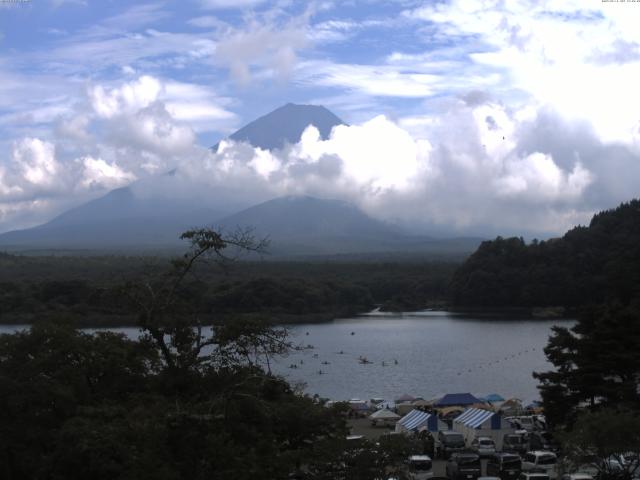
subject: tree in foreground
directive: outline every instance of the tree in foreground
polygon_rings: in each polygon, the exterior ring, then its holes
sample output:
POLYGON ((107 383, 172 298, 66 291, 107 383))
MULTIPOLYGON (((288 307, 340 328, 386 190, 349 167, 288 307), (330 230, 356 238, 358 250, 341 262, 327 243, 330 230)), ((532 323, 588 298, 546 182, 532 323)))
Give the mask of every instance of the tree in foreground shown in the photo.
POLYGON ((578 414, 585 410, 596 410, 604 407, 627 408, 633 410, 640 410, 640 309, 637 303, 627 305, 611 304, 587 310, 573 328, 555 327, 545 351, 548 358, 556 370, 533 374, 540 382, 540 390, 547 418, 551 425, 561 429, 570 429, 578 414))
POLYGON ((588 470, 594 472, 600 480, 630 480, 640 474, 640 415, 637 411, 623 410, 611 408, 604 408, 596 411, 585 411, 579 414, 570 431, 562 435, 566 457, 573 469, 582 470, 588 470))
POLYGON ((212 230, 193 230, 182 235, 190 244, 190 250, 163 275, 127 285, 123 290, 127 299, 138 307, 142 336, 138 342, 114 333, 84 334, 65 322, 39 323, 27 331, 0 336, 0 476, 9 479, 200 479, 221 478, 248 479, 283 479, 296 470, 310 473, 314 463, 334 465, 341 448, 324 448, 319 445, 342 444, 346 431, 344 419, 338 410, 326 408, 294 391, 286 381, 269 373, 269 358, 286 353, 291 346, 284 330, 265 325, 259 319, 215 325, 208 328, 193 317, 189 279, 206 260, 222 266, 231 259, 230 249, 258 251, 263 247, 245 233, 227 238, 212 230))

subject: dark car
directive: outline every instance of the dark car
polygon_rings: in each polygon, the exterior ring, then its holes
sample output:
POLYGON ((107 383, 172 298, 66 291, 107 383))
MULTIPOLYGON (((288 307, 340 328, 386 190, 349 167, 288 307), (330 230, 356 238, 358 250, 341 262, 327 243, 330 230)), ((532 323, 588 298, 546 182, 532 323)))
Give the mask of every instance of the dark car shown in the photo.
POLYGON ((522 468, 522 463, 519 455, 512 453, 503 453, 505 452, 492 455, 489 457, 487 465, 487 475, 498 477, 502 480, 517 480, 522 468))
POLYGON ((560 448, 559 444, 553 438, 550 433, 546 432, 532 432, 529 436, 529 450, 543 450, 547 451, 558 452, 560 448))
POLYGON ((503 444, 502 448, 503 452, 510 452, 515 453, 522 454, 526 453, 529 449, 529 445, 527 436, 521 433, 511 433, 503 435, 503 444))
POLYGON ((475 480, 481 476, 481 461, 480 457, 477 453, 469 452, 453 453, 446 465, 447 477, 451 480, 475 480))
POLYGON ((463 435, 460 433, 452 431, 438 431, 437 448, 437 455, 443 458, 449 458, 451 454, 462 451, 465 447, 465 443, 463 435))

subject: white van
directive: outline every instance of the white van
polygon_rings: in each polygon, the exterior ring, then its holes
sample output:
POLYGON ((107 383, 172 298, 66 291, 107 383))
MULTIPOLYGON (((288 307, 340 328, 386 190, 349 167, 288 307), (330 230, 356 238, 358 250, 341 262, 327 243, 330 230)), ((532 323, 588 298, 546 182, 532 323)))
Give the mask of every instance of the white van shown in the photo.
POLYGON ((413 480, 428 480, 433 478, 433 470, 432 459, 426 455, 411 455, 408 460, 409 478, 413 480))
POLYGON ((557 457, 555 453, 548 451, 531 451, 524 454, 522 461, 522 472, 535 472, 546 473, 551 479, 555 479, 558 477, 557 462, 557 457))

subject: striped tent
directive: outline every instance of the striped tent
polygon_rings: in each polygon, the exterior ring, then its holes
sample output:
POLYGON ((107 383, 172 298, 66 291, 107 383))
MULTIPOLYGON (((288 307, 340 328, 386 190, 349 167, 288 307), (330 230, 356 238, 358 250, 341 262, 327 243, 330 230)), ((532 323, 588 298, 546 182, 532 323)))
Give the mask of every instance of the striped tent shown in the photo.
POLYGON ((474 438, 481 436, 487 436, 493 439, 498 449, 502 449, 502 440, 505 433, 513 433, 514 431, 510 424, 498 413, 484 409, 476 408, 469 408, 453 420, 453 430, 460 432, 464 435, 466 444, 470 445, 474 438))
POLYGON ((440 426, 437 416, 429 413, 414 409, 399 420, 396 424, 396 432, 411 432, 416 431, 424 427, 433 432, 438 430, 440 426))
POLYGON ((454 419, 454 423, 460 423, 467 427, 474 428, 478 428, 486 421, 495 415, 495 413, 484 409, 474 408, 470 408, 465 410, 462 414, 454 419))

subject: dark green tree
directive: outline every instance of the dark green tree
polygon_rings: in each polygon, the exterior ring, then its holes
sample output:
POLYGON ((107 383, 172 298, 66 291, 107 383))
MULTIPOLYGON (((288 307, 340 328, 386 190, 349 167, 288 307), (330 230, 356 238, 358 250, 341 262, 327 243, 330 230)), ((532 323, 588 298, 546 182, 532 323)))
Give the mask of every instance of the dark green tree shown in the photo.
POLYGON ((625 306, 616 303, 587 309, 572 329, 554 326, 554 331, 545 350, 548 359, 555 366, 555 370, 533 374, 540 382, 540 390, 548 419, 553 425, 570 427, 578 412, 584 409, 594 409, 610 406, 618 408, 625 407, 637 410, 640 406, 640 310, 635 303, 625 306))
POLYGON ((610 408, 603 408, 596 411, 584 411, 578 415, 571 431, 561 436, 565 449, 565 457, 569 464, 567 469, 587 469, 597 472, 598 478, 604 480, 614 479, 621 480, 630 480, 640 473, 640 412, 622 409, 610 408))

